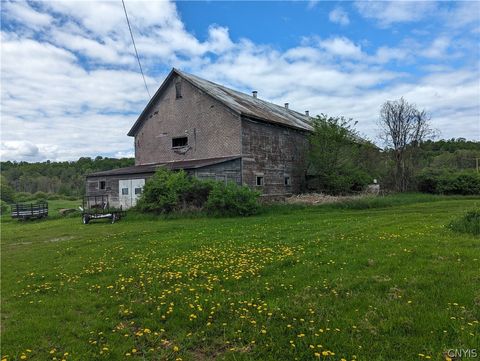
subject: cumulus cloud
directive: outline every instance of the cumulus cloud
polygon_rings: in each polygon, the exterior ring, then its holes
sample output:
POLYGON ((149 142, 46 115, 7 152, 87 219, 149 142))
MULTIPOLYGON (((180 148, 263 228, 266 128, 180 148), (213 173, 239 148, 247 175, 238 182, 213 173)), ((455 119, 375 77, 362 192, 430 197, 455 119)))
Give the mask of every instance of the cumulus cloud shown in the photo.
MULTIPOLYGON (((456 66, 441 62, 451 57, 452 47, 462 56, 461 50, 473 46, 456 33, 437 34, 435 38, 411 41, 407 39, 396 45, 388 44, 375 47, 343 35, 333 35, 325 38, 307 37, 291 48, 279 49, 247 39, 232 40, 227 27, 221 24, 211 24, 203 41, 187 30, 173 1, 126 3, 149 88, 155 91, 173 66, 248 93, 253 89, 259 90, 259 97, 280 104, 289 102, 292 109, 352 117, 359 121, 359 131, 373 138, 375 134, 375 124, 381 104, 388 99, 396 99, 402 96, 431 112, 434 126, 441 129, 445 136, 464 136, 468 138, 480 133, 478 122, 480 115, 478 79, 478 61, 456 66), (403 65, 416 65, 420 58, 423 73, 412 75, 403 65)), ((1 159, 30 160, 60 160, 75 159, 81 156, 133 156, 133 141, 126 134, 149 99, 139 74, 121 4, 116 2, 56 2, 8 3, 1 20, 15 21, 16 27, 2 30, 2 81, 1 96, 2 134, 1 159)), ((386 15, 383 26, 407 20, 404 9, 414 5, 372 5, 386 15)), ((365 5, 364 14, 373 14, 365 5)), ((367 15, 380 22, 379 18, 367 15)))
POLYGON ((410 22, 418 21, 424 18, 430 14, 435 10, 436 6, 435 2, 427 1, 356 1, 355 6, 361 15, 367 18, 376 20, 380 25, 385 27, 395 23, 410 22))
POLYGON ((32 159, 36 159, 39 154, 39 148, 34 144, 28 141, 6 141, 2 142, 2 146, 0 150, 0 155, 2 159, 25 159, 23 158, 32 159))
POLYGON ((349 24, 350 22, 348 14, 343 8, 338 7, 334 9, 329 13, 329 20, 334 23, 341 24, 339 25, 345 26, 349 24))
POLYGON ((353 43, 350 39, 343 37, 336 37, 328 39, 319 41, 319 46, 324 49, 329 53, 336 56, 345 57, 349 57, 358 58, 362 55, 362 51, 360 46, 353 43))
POLYGON ((53 21, 53 17, 48 14, 42 13, 37 11, 27 4, 20 2, 2 2, 2 9, 8 17, 23 24, 27 23, 31 26, 38 27, 42 27, 50 25, 53 21))

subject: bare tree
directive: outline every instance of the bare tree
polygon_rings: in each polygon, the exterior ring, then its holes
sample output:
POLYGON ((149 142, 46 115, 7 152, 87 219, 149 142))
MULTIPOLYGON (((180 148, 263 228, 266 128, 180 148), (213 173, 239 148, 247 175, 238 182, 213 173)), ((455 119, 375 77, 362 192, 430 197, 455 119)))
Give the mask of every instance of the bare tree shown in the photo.
POLYGON ((410 167, 415 160, 416 150, 421 143, 425 140, 433 137, 435 133, 430 125, 430 117, 425 110, 418 110, 415 105, 408 103, 403 97, 398 100, 385 102, 380 111, 380 117, 379 124, 381 131, 380 137, 384 140, 386 146, 391 149, 395 166, 394 175, 395 187, 397 191, 407 191, 411 174, 410 167))

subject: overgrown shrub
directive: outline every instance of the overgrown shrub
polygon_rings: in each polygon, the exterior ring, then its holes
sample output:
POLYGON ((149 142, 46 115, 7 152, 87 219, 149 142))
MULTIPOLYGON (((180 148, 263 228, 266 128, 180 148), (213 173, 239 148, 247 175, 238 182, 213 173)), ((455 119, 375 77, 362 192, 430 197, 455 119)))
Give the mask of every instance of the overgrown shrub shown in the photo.
POLYGON ((38 191, 35 193, 34 193, 32 198, 35 200, 46 200, 48 198, 48 194, 44 192, 38 191))
POLYGON ((14 193, 15 193, 12 187, 11 187, 3 176, 0 176, 0 194, 1 200, 8 203, 8 202, 12 202, 14 198, 14 193))
POLYGON ((8 213, 9 209, 9 206, 6 201, 0 200, 0 215, 2 215, 8 213))
POLYGON ((168 213, 174 210, 178 205, 182 196, 188 192, 191 187, 191 181, 184 171, 172 172, 164 168, 160 168, 145 184, 142 195, 137 204, 138 209, 145 212, 168 213))
POLYGON ((237 215, 246 216, 255 214, 259 208, 258 198, 260 194, 259 192, 252 190, 246 186, 239 186, 232 182, 224 183, 216 182, 208 197, 205 207, 209 214, 218 215, 225 215, 232 216, 237 215))
POLYGON ((461 217, 452 221, 448 226, 451 230, 458 232, 472 234, 475 235, 480 235, 480 209, 476 209, 467 212, 461 217))
POLYGON ((313 177, 309 182, 309 186, 314 189, 317 189, 328 194, 336 195, 345 194, 349 194, 363 191, 368 184, 372 183, 372 177, 361 170, 353 168, 348 174, 344 173, 339 173, 325 174, 321 176, 313 177))
POLYGON ((189 178, 190 183, 188 187, 186 187, 180 197, 181 209, 202 208, 206 202, 212 189, 217 182, 210 180, 200 180, 197 178, 189 178))
POLYGON ((209 214, 222 215, 249 215, 255 213, 258 209, 258 193, 251 190, 247 187, 239 186, 233 183, 226 184, 214 181, 205 181, 190 177, 183 171, 173 172, 166 169, 159 169, 152 178, 147 181, 144 187, 142 195, 137 204, 137 209, 143 212, 165 213, 189 211, 194 210, 205 209, 209 214))
POLYGON ((455 172, 447 171, 436 172, 431 170, 421 173, 417 179, 418 187, 419 191, 428 193, 441 194, 449 194, 472 195, 480 194, 480 174, 472 171, 455 172))

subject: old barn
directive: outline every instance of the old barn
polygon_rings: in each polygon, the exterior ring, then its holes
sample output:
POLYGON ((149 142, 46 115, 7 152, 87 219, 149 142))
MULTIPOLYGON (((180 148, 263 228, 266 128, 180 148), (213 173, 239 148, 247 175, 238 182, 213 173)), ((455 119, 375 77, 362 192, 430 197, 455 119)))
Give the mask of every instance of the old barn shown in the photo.
POLYGON ((299 193, 305 189, 306 158, 308 142, 307 135, 312 130, 308 115, 289 109, 288 104, 281 106, 259 99, 256 92, 245 94, 187 73, 173 69, 135 122, 128 135, 134 137, 135 151, 135 166, 94 173, 87 175, 86 190, 87 195, 108 195, 111 205, 126 208, 135 205, 147 178, 151 176, 159 166, 175 170, 183 170, 196 177, 247 185, 260 191, 264 196, 273 197, 299 193))

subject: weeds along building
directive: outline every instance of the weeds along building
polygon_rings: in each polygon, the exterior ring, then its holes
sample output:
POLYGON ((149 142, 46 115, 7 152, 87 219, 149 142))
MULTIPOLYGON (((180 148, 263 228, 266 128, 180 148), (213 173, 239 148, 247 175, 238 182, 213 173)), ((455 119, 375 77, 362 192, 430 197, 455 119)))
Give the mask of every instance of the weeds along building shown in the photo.
POLYGON ((260 99, 255 91, 248 95, 183 72, 173 69, 138 118, 127 135, 135 138, 135 166, 94 173, 87 175, 86 190, 87 195, 108 195, 111 205, 126 208, 133 206, 140 195, 145 181, 160 167, 176 170, 182 169, 191 175, 203 179, 214 179, 220 181, 231 181, 249 186, 260 191, 264 196, 275 197, 301 192, 305 189, 306 176, 307 136, 312 129, 307 111, 305 115, 288 108, 288 102, 283 107, 260 99))

